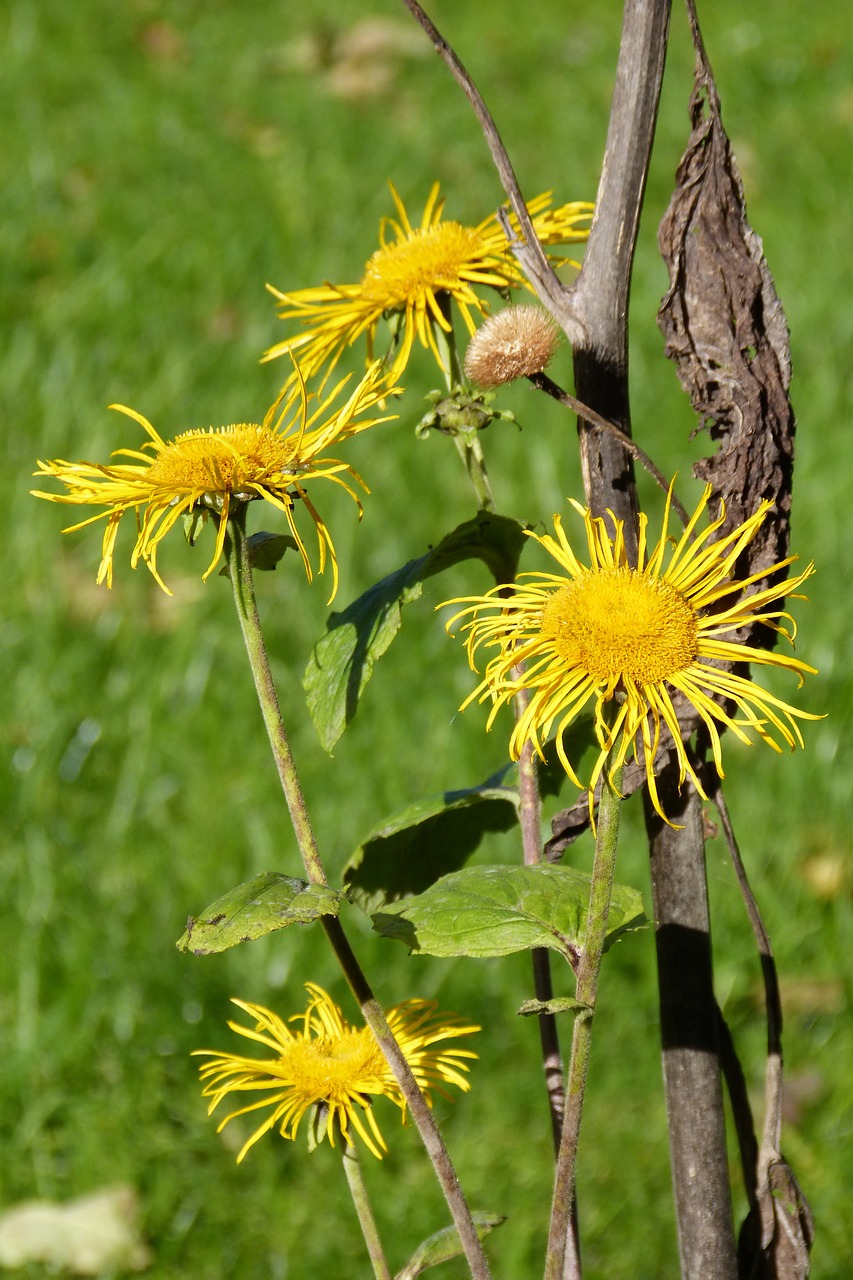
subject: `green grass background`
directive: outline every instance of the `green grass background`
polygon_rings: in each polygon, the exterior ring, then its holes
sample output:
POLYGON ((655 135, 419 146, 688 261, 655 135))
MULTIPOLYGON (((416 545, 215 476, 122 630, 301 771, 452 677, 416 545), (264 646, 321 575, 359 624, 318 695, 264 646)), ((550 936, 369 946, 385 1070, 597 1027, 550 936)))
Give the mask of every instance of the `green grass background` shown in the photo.
MULTIPOLYGON (((132 530, 122 530, 114 591, 95 588, 99 532, 59 537, 65 512, 27 496, 35 457, 99 458, 136 441, 132 426, 104 407, 117 399, 145 413, 163 433, 262 416, 285 374, 281 363, 258 367, 260 351, 285 334, 264 288, 358 279, 394 182, 415 216, 438 177, 452 218, 479 222, 502 198, 469 108, 395 2, 135 0, 10 0, 3 6, 0 417, 2 424, 2 854, 0 858, 0 1208, 33 1196, 60 1200, 121 1181, 138 1189, 155 1278, 267 1280, 365 1275, 368 1267, 334 1152, 267 1140, 237 1169, 234 1133, 217 1139, 200 1097, 191 1048, 239 1046, 224 1026, 230 994, 296 1012, 306 978, 324 982, 355 1016, 319 933, 280 935, 204 961, 175 951, 186 916, 261 869, 298 869, 223 578, 200 585, 204 551, 168 546, 161 560, 175 599, 126 566, 132 530), (369 64, 354 96, 335 95, 353 26, 377 17, 397 21, 414 50, 369 64)), ((853 127, 853 14, 838 3, 719 0, 701 16, 751 208, 792 327, 799 431, 794 517, 795 549, 819 565, 806 604, 797 605, 801 655, 821 669, 797 700, 828 719, 805 727, 807 750, 790 758, 727 743, 731 802, 749 871, 776 946, 785 1000, 789 1095, 784 1145, 815 1210, 817 1280, 850 1276, 851 1106, 850 642, 853 317, 849 189, 853 127)), ((367 829, 417 796, 482 780, 503 760, 504 732, 483 738, 481 714, 454 711, 471 684, 460 647, 447 642, 432 606, 448 595, 489 585, 481 568, 431 582, 377 673, 358 717, 330 760, 304 717, 300 676, 326 615, 324 582, 308 587, 293 563, 258 582, 274 665, 321 846, 334 875, 367 829)), ((511 1216, 491 1245, 498 1277, 540 1275, 550 1193, 549 1144, 534 1026, 513 1013, 531 986, 525 957, 469 964, 413 959, 354 920, 350 931, 384 1001, 429 995, 483 1023, 472 1094, 438 1110, 472 1205, 511 1216)), ((616 947, 604 969, 579 1176, 587 1275, 651 1280, 678 1274, 657 1043, 653 939, 647 932, 616 947)), ((490 101, 528 196, 553 187, 558 200, 595 197, 619 33, 619 7, 436 0, 432 8, 490 101)), ((435 374, 427 359, 414 360, 399 422, 367 434, 348 453, 373 488, 360 529, 345 498, 321 495, 341 558, 341 605, 473 511, 453 447, 412 435, 435 374)), ((635 274, 632 354, 634 430, 665 471, 687 471, 702 448, 653 319, 666 282, 654 239, 686 133, 691 59, 679 6, 635 274)), ((501 509, 540 522, 581 489, 572 424, 519 389, 506 397, 524 427, 495 426, 485 442, 501 509)), ((759 971, 722 842, 708 848, 718 984, 758 1105, 763 1066, 759 971)), ((389 1156, 366 1170, 394 1267, 446 1217, 432 1175, 387 1107, 389 1156)), ((648 892, 641 818, 627 805, 619 878, 648 892)), ((495 837, 477 857, 513 861, 514 839, 495 837)), ((578 846, 571 860, 588 867, 591 849, 578 846)))

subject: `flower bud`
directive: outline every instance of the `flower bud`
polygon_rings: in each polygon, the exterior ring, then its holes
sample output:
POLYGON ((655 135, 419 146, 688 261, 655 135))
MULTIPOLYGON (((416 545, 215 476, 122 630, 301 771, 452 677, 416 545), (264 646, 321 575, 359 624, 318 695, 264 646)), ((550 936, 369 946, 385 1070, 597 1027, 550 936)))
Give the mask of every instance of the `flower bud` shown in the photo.
POLYGON ((543 372, 552 358, 560 339, 560 332, 553 318, 545 310, 533 305, 506 307, 487 319, 471 340, 465 358, 465 372, 474 383, 483 388, 490 388, 543 372))

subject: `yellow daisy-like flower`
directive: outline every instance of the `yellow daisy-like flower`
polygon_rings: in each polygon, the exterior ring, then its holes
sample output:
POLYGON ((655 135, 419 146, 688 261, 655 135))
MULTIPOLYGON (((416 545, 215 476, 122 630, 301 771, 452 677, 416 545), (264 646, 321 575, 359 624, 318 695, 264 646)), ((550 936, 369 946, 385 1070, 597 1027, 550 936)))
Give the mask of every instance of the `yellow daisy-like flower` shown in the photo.
MULTIPOLYGON (((436 339, 436 327, 448 333, 452 327, 441 303, 452 297, 471 336, 476 331, 472 311, 487 316, 488 307, 471 286, 487 286, 503 292, 523 285, 529 288, 512 254, 496 214, 474 227, 443 219, 438 182, 432 188, 419 226, 413 227, 395 187, 390 186, 398 219, 383 219, 380 225, 380 247, 369 259, 359 284, 329 284, 287 293, 268 286, 281 305, 280 318, 301 320, 305 331, 268 349, 264 360, 295 352, 307 373, 325 366, 332 368, 344 350, 366 333, 368 358, 372 359, 376 332, 383 316, 398 320, 400 346, 390 365, 390 376, 397 378, 406 366, 415 338, 431 350, 443 371, 444 365, 436 339)), ((543 246, 587 240, 594 205, 579 201, 552 209, 550 193, 541 194, 528 205, 535 230, 543 246)))
POLYGON ((134 462, 105 465, 61 460, 39 461, 37 475, 58 479, 65 485, 66 493, 32 491, 34 495, 57 503, 101 506, 105 510, 64 530, 69 533, 101 519, 107 520, 97 581, 112 586, 114 548, 119 525, 128 509, 137 513, 137 539, 130 559, 133 568, 141 558, 163 590, 170 594, 157 569, 158 544, 183 515, 196 510, 218 522, 214 554, 203 578, 211 575, 222 554, 228 517, 235 503, 261 499, 284 513, 311 581, 311 564, 293 512, 299 499, 316 526, 319 550, 319 571, 323 573, 328 555, 333 571, 333 597, 337 588, 337 562, 330 532, 307 494, 305 483, 323 477, 341 485, 353 498, 361 512, 360 500, 340 474, 344 472, 365 486, 351 465, 325 455, 325 449, 392 417, 362 416, 399 388, 391 388, 377 361, 337 410, 330 409, 348 379, 342 380, 328 396, 308 395, 298 367, 298 383, 285 390, 266 414, 263 422, 188 431, 165 441, 143 415, 120 404, 109 406, 137 421, 149 437, 142 450, 118 449, 112 456, 130 458, 134 462))
MULTIPOLYGON (((352 1028, 328 994, 315 983, 305 983, 310 998, 306 1011, 288 1020, 302 1025, 295 1033, 278 1015, 261 1006, 232 1000, 256 1021, 253 1029, 229 1021, 231 1030, 272 1050, 273 1057, 261 1060, 208 1050, 194 1052, 212 1059, 200 1067, 204 1096, 211 1098, 208 1114, 212 1114, 222 1100, 231 1093, 260 1092, 265 1096, 225 1116, 217 1132, 237 1116, 269 1109, 262 1122, 244 1144, 237 1157, 238 1164, 264 1134, 278 1125, 282 1138, 295 1139, 300 1120, 309 1109, 317 1108, 319 1133, 335 1145, 337 1135, 350 1145, 355 1133, 378 1160, 387 1148, 375 1118, 371 1097, 384 1095, 405 1114, 407 1103, 369 1027, 352 1028)), ((470 1050, 438 1047, 440 1042, 481 1030, 453 1014, 436 1014, 436 1002, 412 998, 388 1011, 387 1021, 429 1105, 431 1088, 448 1097, 443 1085, 452 1084, 464 1092, 470 1089, 467 1060, 479 1056, 470 1050)))
POLYGON ((575 556, 558 515, 554 517, 555 537, 530 534, 558 562, 558 573, 525 573, 513 587, 496 587, 484 596, 451 601, 467 605, 450 623, 472 614, 465 626, 467 655, 474 670, 480 646, 498 649, 486 666, 484 678, 466 702, 493 700, 487 724, 490 729, 499 708, 521 688, 530 690, 529 703, 511 735, 510 752, 515 759, 528 739, 540 755, 555 723, 557 753, 569 777, 592 796, 610 748, 615 745, 614 768, 622 764, 631 749, 639 760, 640 745, 654 809, 666 820, 656 791, 655 760, 663 723, 671 733, 679 763, 681 784, 687 776, 705 796, 685 748, 672 696, 679 693, 693 706, 708 730, 716 768, 723 777, 720 725, 748 744, 751 731, 775 750, 803 744, 797 720, 821 718, 793 708, 747 678, 721 666, 734 663, 785 669, 802 678, 815 669, 789 655, 752 648, 730 637, 760 622, 792 642, 796 631, 787 614, 771 605, 795 591, 814 571, 811 563, 801 574, 749 594, 749 587, 780 572, 797 558, 792 556, 743 581, 730 576, 740 553, 753 539, 773 505, 766 501, 744 524, 716 539, 726 513, 696 533, 711 492, 709 486, 678 542, 668 537, 669 499, 659 540, 649 548, 647 517, 640 515, 638 567, 628 564, 622 524, 610 515, 611 527, 574 501, 585 525, 589 564, 584 564, 575 556), (564 740, 570 725, 591 702, 599 752, 588 781, 581 781, 570 762, 564 740), (618 704, 609 725, 603 707, 616 698, 618 704))

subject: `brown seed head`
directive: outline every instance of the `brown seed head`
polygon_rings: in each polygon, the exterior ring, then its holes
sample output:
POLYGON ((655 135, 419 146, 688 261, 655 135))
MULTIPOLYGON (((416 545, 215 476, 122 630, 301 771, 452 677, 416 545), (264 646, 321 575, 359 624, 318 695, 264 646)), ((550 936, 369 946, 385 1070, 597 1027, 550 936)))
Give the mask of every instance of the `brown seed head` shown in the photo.
POLYGON ((491 388, 544 371, 552 358, 560 339, 560 332, 555 322, 547 312, 532 304, 505 308, 488 319, 476 333, 469 344, 464 362, 466 374, 479 387, 491 388))

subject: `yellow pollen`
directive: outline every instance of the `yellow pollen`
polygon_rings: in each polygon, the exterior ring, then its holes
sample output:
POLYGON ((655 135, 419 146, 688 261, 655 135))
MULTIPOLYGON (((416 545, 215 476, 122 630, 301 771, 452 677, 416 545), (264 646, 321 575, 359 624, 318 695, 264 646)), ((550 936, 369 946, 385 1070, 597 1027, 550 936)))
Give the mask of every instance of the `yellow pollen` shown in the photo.
POLYGON ((150 483, 180 492, 201 489, 218 492, 234 491, 249 483, 260 483, 269 477, 285 470, 295 455, 295 442, 263 426, 252 424, 238 424, 215 431, 191 431, 177 437, 164 448, 153 461, 148 473, 150 483))
POLYGON ((554 593, 543 608, 540 625, 542 637, 552 641, 557 652, 567 665, 587 672, 597 680, 627 678, 641 686, 656 684, 689 667, 697 656, 698 616, 687 600, 667 581, 645 576, 632 569, 621 567, 587 573, 554 593))
POLYGON ((336 1087, 354 1091, 368 1079, 381 1075, 384 1061, 374 1042, 358 1032, 350 1032, 328 1040, 296 1041, 282 1059, 280 1073, 287 1078, 301 1077, 301 1085, 309 1092, 314 1092, 327 1097, 336 1087))
POLYGON ((367 264, 361 284, 361 295, 367 300, 387 310, 404 306, 420 289, 437 290, 458 287, 462 267, 483 256, 482 240, 476 230, 448 220, 425 230, 416 230, 406 239, 385 246, 373 254, 367 264))

